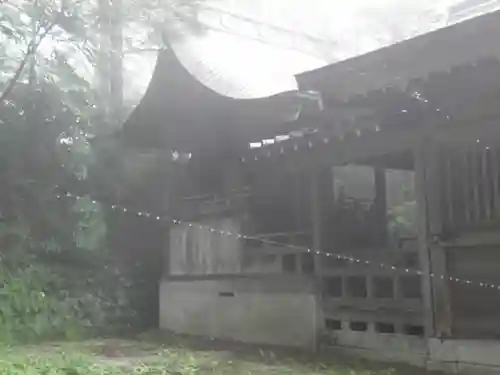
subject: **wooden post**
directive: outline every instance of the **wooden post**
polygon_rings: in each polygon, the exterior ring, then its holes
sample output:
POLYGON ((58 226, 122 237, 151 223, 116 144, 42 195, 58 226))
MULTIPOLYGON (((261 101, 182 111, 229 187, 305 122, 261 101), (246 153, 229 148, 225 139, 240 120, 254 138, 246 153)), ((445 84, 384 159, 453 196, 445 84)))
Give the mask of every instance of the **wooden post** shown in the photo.
MULTIPOLYGON (((314 251, 322 252, 326 250, 324 247, 325 213, 325 208, 330 207, 333 203, 333 180, 332 171, 331 167, 326 169, 315 168, 309 173, 310 183, 310 200, 312 235, 312 246, 314 251)), ((317 337, 320 337, 320 328, 324 320, 323 313, 323 300, 324 290, 322 262, 323 255, 314 254, 314 275, 316 280, 317 290, 317 311, 316 315, 317 323, 317 337)), ((343 288, 346 280, 342 280, 343 288)), ((316 344, 319 342, 316 339, 316 344)))
MULTIPOLYGON (((323 221, 322 205, 321 182, 321 176, 319 170, 316 170, 310 174, 310 201, 311 213, 312 235, 312 246, 314 251, 322 251, 323 221)), ((321 256, 315 255, 314 258, 314 262, 315 274, 320 275, 321 273, 321 256)))
MULTIPOLYGON (((315 251, 326 251, 331 250, 325 248, 326 232, 325 224, 328 214, 333 207, 334 194, 333 189, 333 175, 331 167, 325 167, 316 169, 310 173, 310 198, 312 233, 312 245, 315 251)), ((315 262, 316 272, 320 274, 320 270, 319 257, 316 256, 317 262, 315 262)))
POLYGON ((302 215, 302 210, 303 204, 302 200, 304 199, 302 185, 303 187, 302 175, 302 171, 297 168, 293 170, 293 185, 289 188, 293 189, 293 207, 295 231, 302 231, 305 224, 302 215))
POLYGON ((436 242, 442 232, 441 191, 440 183, 442 179, 440 174, 438 146, 429 139, 423 138, 415 151, 415 174, 418 215, 418 242, 420 263, 422 272, 422 290, 424 309, 425 332, 428 337, 434 336, 441 337, 451 335, 451 311, 448 287, 446 281, 442 280, 441 276, 446 276, 446 260, 444 249, 436 242))
POLYGON ((464 150, 463 157, 462 165, 463 177, 461 180, 463 184, 463 193, 464 215, 465 219, 464 226, 466 226, 473 221, 473 210, 471 207, 472 200, 471 198, 472 194, 471 175, 472 171, 469 167, 469 157, 468 150, 464 150))
POLYGON ((446 191, 445 204, 447 212, 446 227, 447 230, 455 230, 457 226, 455 215, 454 203, 454 199, 457 189, 454 183, 454 168, 453 149, 449 147, 445 149, 444 155, 445 159, 444 163, 445 173, 442 175, 446 176, 446 191))
POLYGON ((481 221, 481 208, 480 193, 481 171, 478 164, 479 156, 477 152, 477 148, 472 147, 469 151, 469 158, 470 166, 469 164, 472 187, 473 209, 473 221, 475 225, 481 221))
POLYGON ((382 246, 387 245, 387 203, 386 180, 386 173, 385 169, 379 167, 375 167, 374 170, 375 194, 375 217, 376 222, 374 226, 376 233, 375 232, 376 241, 377 245, 382 246))
POLYGON ((500 174, 499 157, 500 153, 498 148, 494 147, 491 151, 491 164, 493 184, 493 190, 492 194, 493 196, 493 202, 494 212, 493 216, 496 221, 500 218, 500 174))
POLYGON ((484 149, 486 150, 482 151, 480 156, 481 160, 481 170, 480 179, 482 187, 482 201, 484 216, 487 221, 491 221, 493 219, 492 208, 492 196, 491 191, 492 191, 488 182, 489 178, 489 170, 490 166, 488 162, 490 154, 489 149, 484 149))

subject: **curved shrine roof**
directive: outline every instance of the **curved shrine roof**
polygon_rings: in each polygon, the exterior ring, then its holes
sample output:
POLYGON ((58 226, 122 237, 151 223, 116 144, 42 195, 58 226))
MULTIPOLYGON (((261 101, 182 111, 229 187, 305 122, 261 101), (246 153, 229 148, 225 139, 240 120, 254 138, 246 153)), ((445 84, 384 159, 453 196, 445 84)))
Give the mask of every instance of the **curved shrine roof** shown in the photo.
POLYGON ((273 136, 284 123, 295 120, 298 116, 301 100, 295 91, 284 92, 269 97, 250 99, 237 99, 221 95, 202 83, 184 67, 171 47, 159 53, 156 66, 148 88, 142 100, 129 117, 123 128, 123 135, 128 142, 138 147, 157 148, 168 148, 186 152, 215 147, 230 143, 232 147, 245 147, 251 141, 273 136))

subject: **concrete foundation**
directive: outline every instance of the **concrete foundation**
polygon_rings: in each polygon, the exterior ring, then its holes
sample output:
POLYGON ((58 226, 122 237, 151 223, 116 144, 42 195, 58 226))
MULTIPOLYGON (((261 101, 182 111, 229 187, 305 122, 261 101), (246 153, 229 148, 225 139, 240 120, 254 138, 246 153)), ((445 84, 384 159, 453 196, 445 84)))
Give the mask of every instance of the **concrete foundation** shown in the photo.
POLYGON ((404 363, 419 367, 426 367, 428 351, 427 340, 417 337, 398 334, 382 334, 374 332, 357 332, 345 330, 337 332, 333 338, 333 344, 327 346, 335 348, 339 351, 377 361, 404 363))
MULTIPOLYGON (((298 347, 307 350, 317 350, 320 343, 323 350, 332 350, 379 361, 404 363, 433 370, 465 374, 500 374, 500 341, 456 340, 440 340, 406 334, 416 332, 402 329, 403 325, 422 326, 422 302, 417 299, 414 306, 406 295, 404 300, 379 300, 368 293, 368 279, 362 269, 359 274, 365 283, 366 296, 349 295, 349 274, 343 276, 338 268, 332 275, 341 280, 338 296, 332 297, 319 296, 321 288, 316 277, 309 276, 293 261, 293 272, 285 267, 284 259, 275 254, 283 254, 283 249, 261 248, 246 248, 238 238, 216 234, 203 227, 179 225, 171 229, 170 247, 167 277, 160 283, 160 328, 178 333, 248 343, 298 347), (390 333, 381 333, 380 322, 393 327, 390 333), (372 307, 379 305, 378 311, 372 307)), ((226 218, 204 218, 203 225, 235 233, 240 231, 241 221, 238 217, 226 218)), ((455 273, 460 275, 460 265, 474 263, 469 259, 461 263, 455 259, 455 273)), ((483 316, 472 321, 475 330, 483 316)), ((494 313, 489 316, 496 322, 494 313)), ((494 295, 486 301, 494 301, 494 295)), ((482 263, 477 269, 484 270, 482 263)), ((488 321, 487 327, 495 326, 488 321)), ((499 263, 491 259, 490 264, 499 263)), ((467 295, 467 306, 471 297, 467 295)), ((393 290, 395 280, 389 289, 393 290)))
POLYGON ((433 369, 438 369, 468 374, 500 374, 500 341, 494 340, 449 340, 429 339, 429 353, 428 368, 433 369))
MULTIPOLYGON (((261 277, 234 277, 194 280, 163 280, 160 286, 160 328, 178 333, 199 336, 205 336, 248 343, 278 345, 302 348, 306 350, 315 350, 319 341, 318 328, 321 324, 313 282, 307 278, 295 277, 281 277, 273 282, 261 277)), ((440 340, 400 334, 383 334, 372 331, 356 332, 345 328, 331 334, 329 344, 323 345, 322 350, 340 352, 379 361, 405 363, 424 368, 462 374, 500 375, 500 341, 460 340, 440 340)))
POLYGON ((331 351, 338 353, 344 353, 378 361, 402 363, 424 368, 431 371, 442 371, 450 373, 469 375, 500 375, 500 341, 464 340, 445 340, 421 338, 404 335, 350 332, 345 332, 337 335, 334 343, 323 347, 322 350, 327 353, 331 351))
POLYGON ((317 305, 311 281, 303 278, 282 278, 278 284, 255 278, 238 278, 219 280, 163 281, 160 286, 160 328, 178 333, 213 337, 219 339, 228 339, 243 342, 301 347, 305 349, 313 349, 317 341, 316 328, 317 305))

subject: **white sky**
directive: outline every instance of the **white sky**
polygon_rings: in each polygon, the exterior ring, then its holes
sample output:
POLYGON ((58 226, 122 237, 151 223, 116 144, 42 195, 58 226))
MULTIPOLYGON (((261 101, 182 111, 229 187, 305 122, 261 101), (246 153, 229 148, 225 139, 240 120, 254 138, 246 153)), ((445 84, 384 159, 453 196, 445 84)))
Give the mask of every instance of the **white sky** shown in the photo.
MULTIPOLYGON (((211 88, 226 95, 237 97, 256 97, 269 95, 296 87, 293 75, 303 71, 317 68, 335 60, 348 58, 378 48, 393 41, 389 31, 399 29, 410 30, 416 26, 427 25, 429 21, 418 16, 426 9, 435 14, 443 14, 449 5, 460 0, 352 0, 346 1, 322 0, 215 0, 207 5, 210 9, 201 15, 201 21, 218 30, 209 30, 200 37, 192 37, 176 47, 177 53, 187 68, 211 88), (261 21, 262 25, 253 25, 224 13, 227 11, 261 21), (324 44, 314 43, 299 34, 305 34, 324 40, 324 44), (293 31, 293 33, 278 32, 264 24, 276 26, 293 31), (210 79, 210 72, 218 74, 219 79, 210 79), (267 41, 256 41, 255 38, 267 41)), ((128 83, 132 96, 140 97, 149 82, 154 63, 154 55, 130 58, 129 67, 140 64, 140 74, 130 74, 128 83)), ((435 27, 445 26, 438 23, 435 27)))

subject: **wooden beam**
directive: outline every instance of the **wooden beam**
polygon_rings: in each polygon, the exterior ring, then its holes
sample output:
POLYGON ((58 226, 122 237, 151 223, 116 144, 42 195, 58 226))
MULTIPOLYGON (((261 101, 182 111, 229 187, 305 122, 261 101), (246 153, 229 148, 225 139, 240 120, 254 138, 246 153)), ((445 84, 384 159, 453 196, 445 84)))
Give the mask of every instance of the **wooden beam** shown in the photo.
POLYGON ((499 159, 500 155, 499 148, 496 146, 491 148, 491 162, 493 185, 493 196, 494 216, 497 220, 500 216, 500 170, 499 159))
POLYGON ((469 156, 466 150, 462 154, 460 165, 462 174, 462 188, 463 196, 462 196, 464 212, 464 223, 466 227, 472 220, 471 197, 471 182, 470 171, 468 167, 469 163, 468 160, 469 156))
MULTIPOLYGON (((314 168, 307 174, 309 178, 309 195, 310 199, 309 204, 311 216, 312 234, 312 242, 314 265, 314 274, 316 289, 318 307, 316 311, 316 317, 317 322, 324 322, 324 303, 323 299, 324 293, 323 272, 322 261, 324 256, 315 254, 316 251, 321 252, 325 251, 323 242, 324 238, 324 208, 326 204, 324 191, 325 187, 324 181, 325 177, 324 171, 320 168, 314 168)), ((316 340, 314 349, 317 350, 318 341, 316 340)), ((317 324, 318 331, 322 323, 317 324)), ((317 333, 319 338, 320 332, 317 333)), ((332 177, 330 169, 330 177, 332 177)))
POLYGON ((480 179, 482 187, 482 201, 484 216, 487 221, 491 221, 493 217, 492 212, 492 190, 489 181, 489 168, 491 168, 491 164, 487 163, 490 155, 489 149, 485 149, 480 151, 481 169, 481 177, 480 179))
POLYGON ((323 203, 321 197, 321 184, 319 171, 315 171, 311 173, 310 184, 310 204, 311 212, 312 234, 312 246, 315 251, 322 251, 322 234, 323 224, 322 205, 323 203))
POLYGON ((433 139, 444 145, 466 145, 474 141, 479 141, 479 145, 486 147, 500 141, 500 134, 498 130, 498 123, 500 114, 497 108, 495 113, 492 108, 480 118, 475 117, 462 119, 458 122, 453 120, 437 122, 416 128, 403 126, 389 130, 362 132, 359 136, 354 134, 346 138, 331 138, 327 144, 321 136, 313 139, 306 138, 282 142, 259 149, 244 158, 250 163, 268 163, 273 160, 282 165, 305 169, 320 165, 344 165, 348 163, 366 163, 371 159, 411 151, 426 137, 433 139))
POLYGON ((434 327, 434 318, 432 292, 431 267, 431 261, 429 245, 429 226, 428 222, 429 212, 429 204, 427 198, 427 192, 426 149, 425 144, 421 143, 414 151, 415 165, 415 187, 417 207, 418 229, 418 248, 420 268, 423 273, 421 277, 423 302, 424 308, 424 324, 425 332, 428 337, 434 336, 435 332, 434 327))
POLYGON ((446 229, 449 230, 454 230, 457 225, 455 218, 454 205, 456 188, 454 184, 454 168, 453 170, 454 162, 454 150, 451 148, 445 148, 444 152, 443 152, 445 173, 442 175, 446 178, 445 195, 444 199, 447 212, 446 229))
POLYGON ((435 336, 439 337, 451 335, 451 312, 448 287, 446 282, 440 276, 446 276, 446 261, 444 249, 437 244, 437 237, 443 232, 440 200, 442 196, 440 182, 442 177, 439 168, 439 155, 437 143, 425 138, 415 150, 416 189, 418 213, 418 234, 419 256, 422 273, 422 292, 423 296, 425 329, 427 336, 435 336))
POLYGON ((479 223, 481 219, 481 213, 480 190, 480 170, 478 167, 478 160, 479 158, 477 153, 478 149, 474 147, 470 147, 467 151, 469 154, 469 166, 471 174, 472 192, 473 205, 472 203, 473 211, 473 217, 474 223, 479 223))
POLYGON ((386 169, 379 167, 375 167, 374 170, 375 192, 375 217, 376 222, 374 226, 376 232, 377 245, 384 246, 387 242, 387 202, 386 179, 386 169))
MULTIPOLYGON (((325 220, 329 212, 333 206, 333 175, 331 167, 325 167, 323 168, 316 168, 310 171, 310 202, 311 214, 313 249, 319 251, 325 251, 330 249, 325 249, 326 230, 325 225, 325 220)), ((318 275, 322 275, 321 264, 321 257, 315 256, 315 270, 318 275)))
POLYGON ((426 236, 426 242, 430 256, 430 270, 433 277, 430 278, 432 288, 434 321, 434 335, 438 337, 448 337, 452 335, 452 316, 450 294, 448 282, 446 277, 448 273, 445 249, 437 241, 440 236, 443 232, 443 216, 441 200, 443 197, 441 184, 443 180, 440 160, 442 157, 442 146, 437 142, 430 141, 426 143, 425 167, 425 190, 427 205, 427 218, 422 220, 427 221, 428 229, 426 236))
POLYGON ((293 203, 294 223, 295 227, 294 230, 303 230, 305 225, 309 224, 310 220, 304 220, 303 211, 304 189, 304 185, 306 182, 303 177, 304 175, 303 171, 297 168, 293 172, 293 186, 291 187, 293 190, 293 203))

